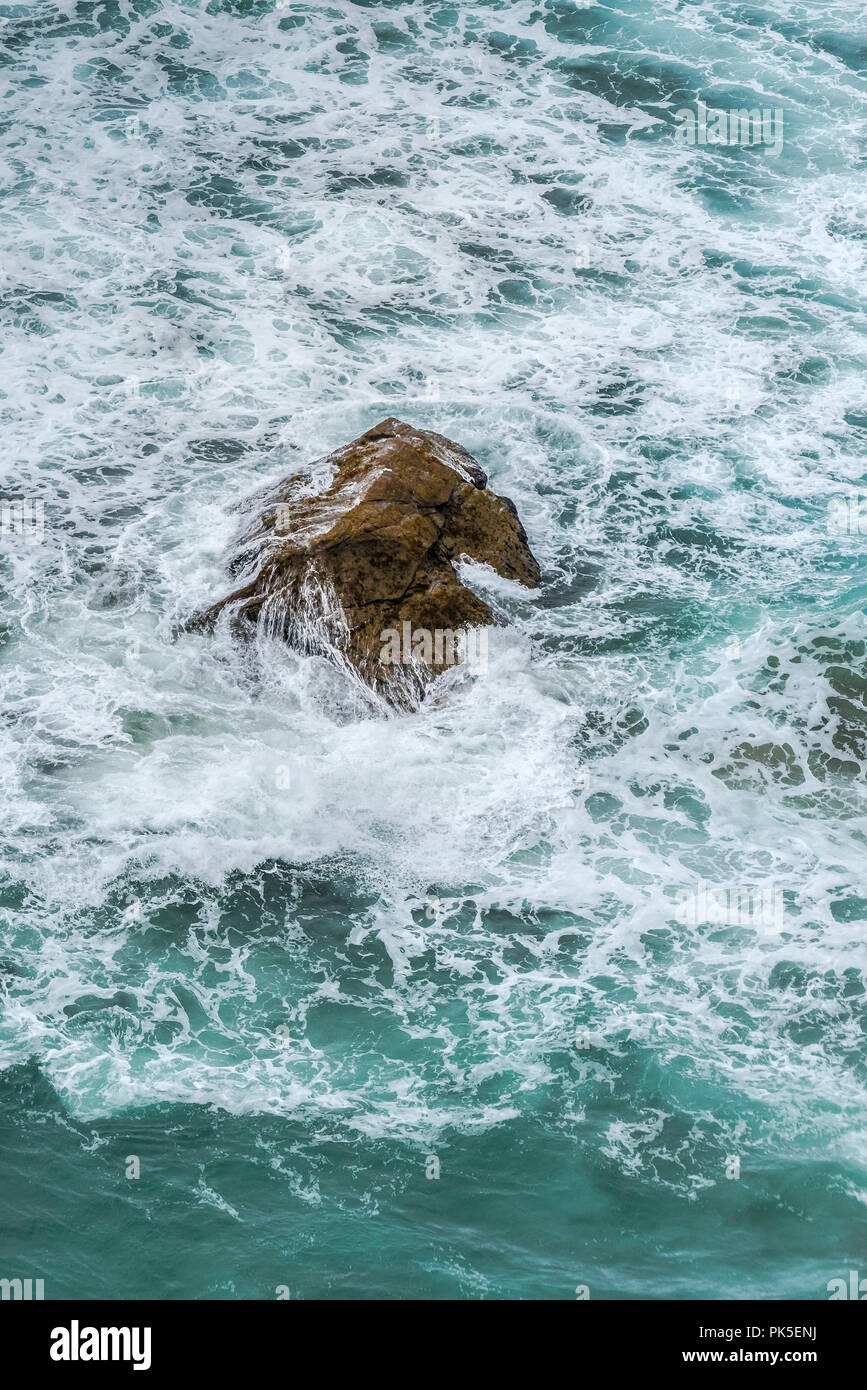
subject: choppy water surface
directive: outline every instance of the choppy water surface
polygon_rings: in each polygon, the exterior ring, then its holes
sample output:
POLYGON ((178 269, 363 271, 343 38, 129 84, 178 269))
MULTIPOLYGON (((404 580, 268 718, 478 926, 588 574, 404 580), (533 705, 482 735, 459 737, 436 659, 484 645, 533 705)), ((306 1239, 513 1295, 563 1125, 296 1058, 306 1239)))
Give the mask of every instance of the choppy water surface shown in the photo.
POLYGON ((138 3, 0 6, 3 496, 28 499, 29 535, 9 512, 0 541, 0 1027, 2 1276, 45 1277, 47 1296, 271 1298, 282 1284, 297 1298, 572 1298, 580 1284, 595 1298, 826 1297, 826 1282, 863 1262, 867 1184, 864 769, 867 752, 865 389, 865 27, 860 5, 845 3, 464 4, 138 3), (244 660, 220 638, 176 634, 188 612, 224 592, 233 503, 394 413, 466 445, 518 507, 546 580, 532 597, 477 569, 468 578, 511 619, 491 636, 489 668, 406 717, 369 718, 337 672, 264 641, 244 660), (783 147, 687 146, 675 138, 678 110, 781 109, 783 147))

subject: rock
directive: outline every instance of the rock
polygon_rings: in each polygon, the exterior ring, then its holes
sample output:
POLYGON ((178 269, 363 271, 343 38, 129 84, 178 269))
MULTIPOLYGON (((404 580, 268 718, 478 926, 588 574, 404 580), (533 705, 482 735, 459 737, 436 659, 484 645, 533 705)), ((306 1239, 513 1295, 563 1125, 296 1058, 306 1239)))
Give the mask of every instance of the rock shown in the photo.
POLYGON ((431 679, 457 660, 471 660, 474 647, 468 632, 496 622, 492 609, 461 583, 453 564, 463 556, 491 565, 502 577, 533 587, 540 583, 540 572, 512 502, 487 490, 487 478, 468 451, 442 436, 389 418, 328 457, 319 468, 331 470, 330 483, 316 492, 312 474, 292 477, 254 499, 256 518, 239 539, 230 570, 245 583, 194 620, 191 625, 210 627, 226 609, 239 630, 250 632, 256 624, 305 653, 319 653, 360 676, 394 705, 413 706, 431 679))

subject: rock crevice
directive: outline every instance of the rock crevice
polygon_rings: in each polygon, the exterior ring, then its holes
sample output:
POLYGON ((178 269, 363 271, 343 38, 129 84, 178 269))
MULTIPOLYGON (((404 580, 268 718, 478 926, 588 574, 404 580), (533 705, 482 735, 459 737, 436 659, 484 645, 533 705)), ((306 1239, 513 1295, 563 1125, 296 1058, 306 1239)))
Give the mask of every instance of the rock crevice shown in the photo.
POLYGON ((453 564, 463 556, 489 565, 505 578, 535 588, 542 580, 513 502, 488 490, 486 475, 466 450, 441 435, 388 418, 324 460, 332 475, 326 489, 314 494, 301 476, 290 478, 249 502, 253 519, 240 536, 229 568, 244 584, 194 619, 192 626, 209 627, 226 611, 242 633, 261 623, 303 652, 320 654, 357 671, 366 682, 395 705, 415 704, 428 682, 454 660, 454 644, 435 640, 437 633, 457 634, 496 622, 492 609, 461 583, 453 564), (408 630, 419 637, 408 660, 404 641, 398 662, 383 633, 408 630))

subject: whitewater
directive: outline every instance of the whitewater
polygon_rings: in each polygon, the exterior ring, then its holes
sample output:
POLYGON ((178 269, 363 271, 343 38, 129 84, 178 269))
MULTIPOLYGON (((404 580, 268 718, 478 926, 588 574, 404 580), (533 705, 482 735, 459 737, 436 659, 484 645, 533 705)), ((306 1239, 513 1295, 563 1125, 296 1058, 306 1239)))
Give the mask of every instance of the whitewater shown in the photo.
POLYGON ((0 482, 0 1273, 45 1278, 47 1297, 270 1298, 285 1284, 297 1298, 615 1298, 826 1298, 828 1281, 859 1265, 867 1223, 867 885, 865 879, 867 432, 865 353, 867 35, 855 0, 758 3, 342 3, 46 1, 2 7, 0 482), (239 503, 393 415, 460 442, 516 506, 545 578, 533 594, 469 563, 461 575, 509 621, 491 631, 487 667, 470 678, 452 672, 416 713, 372 712, 343 673, 262 633, 250 652, 182 625, 224 592, 239 503), (678 140, 677 111, 781 110, 781 147, 678 140))

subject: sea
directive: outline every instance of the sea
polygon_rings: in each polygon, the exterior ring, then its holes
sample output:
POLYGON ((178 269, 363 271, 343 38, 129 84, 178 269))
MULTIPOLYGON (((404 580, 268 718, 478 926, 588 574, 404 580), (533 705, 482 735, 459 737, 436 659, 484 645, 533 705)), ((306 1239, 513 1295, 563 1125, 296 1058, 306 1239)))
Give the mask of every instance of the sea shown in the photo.
POLYGON ((547 1300, 828 1299, 830 1281, 867 1276, 867 633, 867 21, 857 0, 476 0, 460 5, 427 0, 45 0, 0 5, 0 1278, 44 1279, 45 1299, 547 1300), (227 561, 245 497, 307 467, 389 415, 467 447, 519 512, 545 579, 533 592, 466 561, 460 574, 501 616, 479 670, 450 670, 415 712, 370 708, 339 669, 260 633, 252 646, 184 629, 188 615, 228 593, 227 561))

